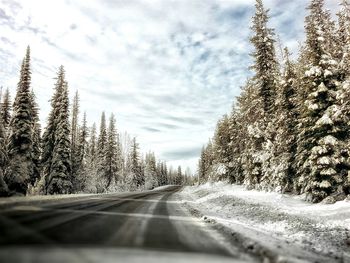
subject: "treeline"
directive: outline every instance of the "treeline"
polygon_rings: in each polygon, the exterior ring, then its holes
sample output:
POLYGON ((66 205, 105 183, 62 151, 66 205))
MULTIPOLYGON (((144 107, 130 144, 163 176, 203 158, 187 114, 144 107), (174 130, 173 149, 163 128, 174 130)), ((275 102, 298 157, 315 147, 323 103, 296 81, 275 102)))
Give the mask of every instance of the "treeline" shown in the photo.
POLYGON ((97 193, 120 191, 128 191, 148 189, 169 184, 183 184, 186 178, 180 167, 176 170, 170 167, 169 170, 165 161, 157 161, 154 153, 150 152, 142 157, 136 138, 131 138, 126 134, 122 136, 117 130, 115 117, 112 113, 107 120, 103 111, 98 132, 96 125, 88 126, 85 112, 80 124, 79 117, 80 108, 78 92, 74 98, 71 107, 69 103, 68 87, 63 66, 59 67, 51 103, 51 108, 45 129, 42 133, 38 115, 39 111, 35 95, 31 88, 30 48, 28 47, 21 69, 16 95, 12 106, 8 88, 0 98, 1 105, 0 112, 0 196, 44 194, 97 193))
POLYGON ((202 151, 198 169, 200 181, 229 179, 232 183, 243 184, 252 189, 271 190, 306 195, 306 199, 313 202, 319 202, 326 198, 325 203, 343 199, 350 194, 350 164, 349 159, 350 137, 350 5, 348 0, 340 1, 341 7, 335 22, 329 11, 325 9, 323 0, 311 0, 308 9, 308 15, 305 20, 306 39, 300 50, 297 60, 292 60, 287 48, 284 51, 284 62, 279 62, 276 55, 276 40, 274 30, 268 26, 269 16, 261 0, 256 0, 256 12, 252 20, 252 29, 254 34, 250 41, 256 49, 252 55, 254 59, 254 76, 247 81, 230 114, 223 117, 218 123, 214 137, 202 151))

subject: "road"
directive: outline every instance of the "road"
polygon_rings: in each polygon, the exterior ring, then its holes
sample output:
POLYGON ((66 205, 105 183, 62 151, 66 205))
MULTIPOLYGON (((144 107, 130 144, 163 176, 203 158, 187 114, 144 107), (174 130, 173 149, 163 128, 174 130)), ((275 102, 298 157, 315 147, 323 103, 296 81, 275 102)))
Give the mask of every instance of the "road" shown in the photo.
POLYGON ((176 186, 163 189, 145 192, 88 196, 62 200, 39 201, 16 203, 0 207, 0 262, 114 262, 116 258, 130 262, 189 262, 248 262, 255 262, 256 259, 228 243, 224 236, 200 220, 193 217, 181 206, 181 202, 172 198, 172 195, 181 188, 176 186))

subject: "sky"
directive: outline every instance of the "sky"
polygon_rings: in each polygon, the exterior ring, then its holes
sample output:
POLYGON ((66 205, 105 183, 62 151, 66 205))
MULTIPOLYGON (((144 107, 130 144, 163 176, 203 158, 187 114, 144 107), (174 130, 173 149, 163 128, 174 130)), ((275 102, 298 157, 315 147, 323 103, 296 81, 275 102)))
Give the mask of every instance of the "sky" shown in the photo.
MULTIPOLYGON (((40 117, 44 128, 50 108, 50 103, 58 67, 64 64, 71 97, 79 91, 81 111, 86 111, 89 123, 99 123, 101 112, 105 111, 107 115, 114 113, 117 119, 117 126, 120 132, 126 131, 137 139, 143 152, 151 150, 161 159, 174 166, 181 165, 195 171, 202 146, 213 136, 217 120, 224 114, 230 112, 233 102, 240 92, 240 88, 252 74, 249 69, 253 62, 250 56, 253 48, 249 42, 251 18, 254 13, 254 0, 53 0, 0 0, 0 86, 9 87, 13 99, 19 77, 19 70, 27 45, 31 46, 32 64, 32 86, 40 107, 40 117)), ((265 6, 270 9, 270 26, 275 28, 282 46, 288 46, 295 56, 304 38, 303 24, 308 0, 265 0, 265 6)), ((338 8, 338 0, 326 0, 327 7, 334 13, 338 8)))

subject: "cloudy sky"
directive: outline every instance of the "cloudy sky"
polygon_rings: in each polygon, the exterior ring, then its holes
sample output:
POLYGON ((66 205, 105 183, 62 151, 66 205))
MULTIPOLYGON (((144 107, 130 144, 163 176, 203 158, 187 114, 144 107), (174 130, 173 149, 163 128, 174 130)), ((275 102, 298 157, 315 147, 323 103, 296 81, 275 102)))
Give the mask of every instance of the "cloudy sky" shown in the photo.
MULTIPOLYGON (((224 113, 229 112, 234 98, 239 94, 240 88, 250 74, 248 68, 252 63, 249 54, 252 50, 248 40, 250 33, 249 24, 254 11, 254 0, 49 0, 0 0, 0 85, 10 88, 13 98, 18 80, 20 64, 25 52, 26 45, 30 45, 32 52, 32 82, 41 110, 41 119, 44 125, 50 108, 49 100, 52 94, 54 79, 59 65, 63 64, 66 68, 71 97, 77 89, 81 99, 81 109, 87 112, 89 123, 99 122, 101 111, 105 110, 107 114, 115 112, 119 130, 128 132, 137 137, 143 151, 154 150, 159 157, 174 165, 181 164, 195 169, 201 147, 213 134, 216 122, 224 113)), ((266 0, 265 5, 270 9, 271 23, 282 42, 296 53, 299 44, 304 38, 303 23, 308 0, 266 0)), ((327 7, 333 11, 338 9, 337 0, 327 0, 327 7)))

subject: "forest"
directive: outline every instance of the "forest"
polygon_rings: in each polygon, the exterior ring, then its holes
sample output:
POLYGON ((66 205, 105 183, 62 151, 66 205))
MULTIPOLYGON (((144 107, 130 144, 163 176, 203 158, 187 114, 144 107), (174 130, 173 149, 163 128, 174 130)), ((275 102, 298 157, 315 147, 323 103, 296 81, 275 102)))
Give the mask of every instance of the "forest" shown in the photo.
POLYGON ((78 120, 80 109, 78 92, 74 95, 72 106, 69 102, 69 92, 64 67, 59 67, 51 103, 51 110, 45 128, 42 132, 39 116, 39 107, 36 102, 36 96, 31 86, 31 61, 30 48, 28 47, 21 66, 20 77, 15 98, 12 104, 9 89, 1 92, 0 123, 0 196, 87 193, 97 193, 145 190, 168 184, 180 185, 185 182, 185 177, 189 180, 189 174, 185 175, 180 166, 176 169, 167 166, 165 161, 157 160, 153 152, 149 152, 144 155, 140 153, 139 145, 135 137, 131 138, 127 133, 118 133, 115 114, 111 114, 107 121, 105 112, 102 112, 99 129, 94 124, 89 128, 85 111, 82 120, 78 120))
POLYGON ((305 21, 306 38, 294 60, 287 47, 283 51, 283 59, 278 58, 278 38, 273 28, 269 27, 269 10, 265 9, 262 0, 256 0, 256 12, 253 18, 251 43, 254 47, 253 57, 254 63, 251 68, 253 75, 241 89, 241 93, 235 101, 232 112, 219 120, 214 136, 202 150, 198 171, 201 183, 215 180, 228 180, 233 183, 245 185, 249 189, 254 189, 304 195, 307 201, 333 203, 346 198, 350 193, 350 164, 349 160, 350 140, 350 2, 343 0, 340 11, 335 16, 325 9, 323 0, 311 0, 308 9, 308 14, 305 21))

